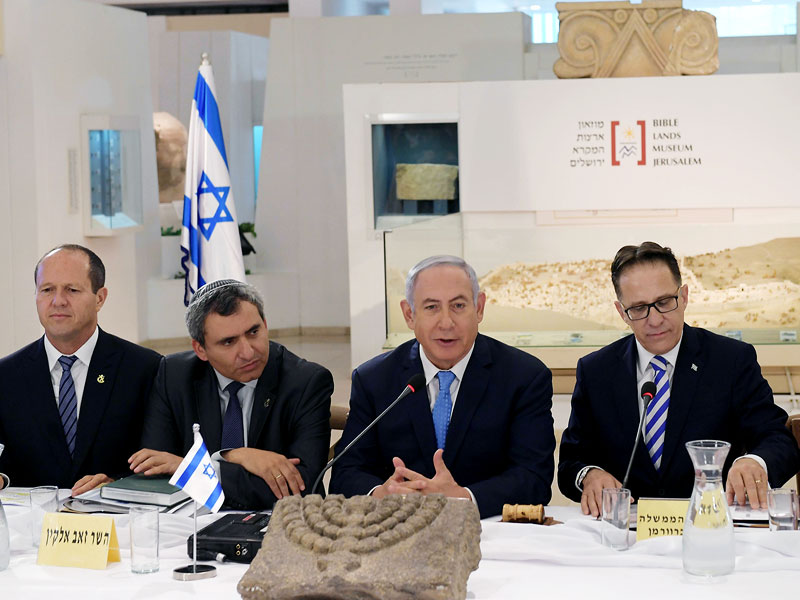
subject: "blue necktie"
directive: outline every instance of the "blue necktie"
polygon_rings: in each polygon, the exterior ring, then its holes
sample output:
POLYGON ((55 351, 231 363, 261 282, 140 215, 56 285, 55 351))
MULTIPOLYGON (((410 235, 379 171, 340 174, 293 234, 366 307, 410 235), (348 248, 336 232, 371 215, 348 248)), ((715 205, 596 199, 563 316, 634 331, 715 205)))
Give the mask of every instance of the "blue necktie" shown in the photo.
POLYGON ((65 434, 67 445, 71 456, 74 456, 76 434, 77 432, 77 399, 74 382, 70 370, 77 358, 76 356, 61 356, 58 361, 62 368, 62 372, 59 387, 59 411, 61 420, 65 434))
POLYGON ((450 387, 456 376, 450 371, 439 371, 437 374, 439 385, 439 392, 433 410, 433 420, 437 442, 437 447, 444 449, 446 437, 452 410, 452 401, 450 393, 450 387))
POLYGON ((243 423, 241 404, 238 396, 238 392, 243 386, 241 382, 233 381, 224 389, 228 392, 229 399, 226 412, 224 418, 221 442, 221 449, 227 449, 240 448, 244 446, 243 423))
POLYGON ((655 373, 656 395, 648 406, 645 424, 645 443, 656 470, 660 470, 662 456, 670 394, 669 378, 667 372, 668 361, 661 356, 655 355, 650 364, 655 373))

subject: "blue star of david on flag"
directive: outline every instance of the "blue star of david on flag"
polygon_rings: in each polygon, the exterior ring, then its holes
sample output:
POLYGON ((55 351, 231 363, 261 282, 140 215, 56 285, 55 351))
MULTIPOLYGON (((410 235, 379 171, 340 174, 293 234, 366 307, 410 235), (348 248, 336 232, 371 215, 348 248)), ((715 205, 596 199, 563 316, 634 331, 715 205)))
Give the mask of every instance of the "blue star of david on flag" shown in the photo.
POLYGON ((169 482, 185 491, 190 497, 213 512, 217 512, 221 507, 225 498, 220 481, 217 475, 205 444, 200 433, 198 424, 193 424, 194 443, 170 479, 169 482))
POLYGON ((245 276, 234 198, 218 107, 215 97, 213 74, 210 64, 205 58, 199 69, 192 105, 188 139, 181 242, 181 265, 185 275, 184 305, 188 305, 195 292, 206 283, 222 279, 233 279, 244 282, 245 276))
POLYGON ((197 189, 198 203, 202 195, 209 194, 213 195, 218 202, 218 206, 213 217, 209 218, 199 218, 199 228, 206 240, 210 240, 216 224, 226 222, 235 222, 234 218, 226 205, 226 201, 229 195, 230 190, 230 186, 215 186, 204 170, 201 175, 200 184, 197 189))

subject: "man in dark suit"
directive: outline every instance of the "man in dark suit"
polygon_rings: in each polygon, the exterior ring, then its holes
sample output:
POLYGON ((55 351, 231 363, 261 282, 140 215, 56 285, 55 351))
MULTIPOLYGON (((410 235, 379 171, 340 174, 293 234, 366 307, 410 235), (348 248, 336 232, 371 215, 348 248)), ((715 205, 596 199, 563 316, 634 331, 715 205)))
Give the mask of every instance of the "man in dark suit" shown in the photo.
POLYGON ((694 470, 684 443, 700 439, 718 439, 732 444, 724 469, 728 501, 766 507, 767 484, 778 487, 799 470, 800 460, 797 445, 785 426, 787 414, 774 404, 772 391, 762 376, 753 346, 684 324, 684 314, 688 301, 688 287, 683 285, 678 264, 671 250, 651 242, 621 248, 612 263, 611 274, 618 300, 614 303, 622 319, 632 328, 633 334, 579 360, 569 425, 562 437, 558 470, 558 484, 563 494, 581 503, 584 514, 598 515, 602 488, 621 487, 643 409, 638 400, 644 381, 655 381, 657 393, 646 409, 642 442, 636 450, 628 485, 634 497, 688 497, 693 489, 694 470))
POLYGON ((0 360, 0 442, 6 446, 0 460, 0 469, 9 475, 12 485, 24 486, 53 485, 70 488, 77 495, 126 472, 128 456, 138 445, 146 401, 160 358, 158 354, 102 331, 97 324, 98 313, 106 300, 105 269, 101 260, 94 252, 78 245, 62 245, 45 254, 35 268, 37 314, 45 331, 44 337, 0 360))
POLYGON ((459 257, 435 256, 418 263, 407 275, 406 296, 401 305, 408 326, 415 331, 415 339, 358 367, 353 373, 349 417, 337 453, 387 407, 413 374, 424 373, 427 388, 417 390, 395 407, 346 454, 334 466, 330 491, 346 495, 371 494, 378 497, 394 493, 441 493, 451 497, 471 498, 477 505, 482 518, 500 513, 504 503, 545 504, 550 500, 555 442, 551 412, 552 386, 550 371, 535 357, 477 333, 487 298, 479 290, 475 271, 459 257))
POLYGON ((162 358, 147 411, 141 445, 143 449, 131 456, 130 465, 134 472, 148 474, 173 474, 193 443, 192 423, 197 423, 219 475, 228 507, 244 509, 270 508, 276 500, 288 495, 306 492, 326 463, 330 438, 330 399, 333 389, 332 376, 327 369, 298 357, 279 344, 269 341, 261 296, 254 287, 232 280, 222 280, 206 284, 194 295, 187 312, 186 321, 194 350, 162 358))

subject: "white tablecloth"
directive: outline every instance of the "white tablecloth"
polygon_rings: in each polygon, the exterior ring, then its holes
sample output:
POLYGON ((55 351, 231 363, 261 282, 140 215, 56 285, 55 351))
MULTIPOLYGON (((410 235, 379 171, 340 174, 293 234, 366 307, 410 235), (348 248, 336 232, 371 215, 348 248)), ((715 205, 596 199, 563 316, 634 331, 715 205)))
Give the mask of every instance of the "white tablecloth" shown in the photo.
MULTIPOLYGON (((681 569, 680 538, 662 538, 639 543, 626 552, 617 552, 600 545, 599 524, 591 518, 580 515, 575 507, 547 507, 547 514, 564 521, 563 525, 546 527, 524 524, 506 524, 491 520, 484 521, 481 543, 482 559, 478 570, 471 575, 468 585, 468 599, 497 600, 540 598, 577 598, 584 595, 592 600, 638 595, 649 600, 653 598, 764 598, 766 593, 795 598, 800 588, 800 532, 772 533, 766 530, 743 529, 736 531, 737 555, 735 572, 713 584, 698 584, 687 580, 681 569)), ((114 600, 164 598, 237 598, 236 585, 248 566, 233 563, 217 564, 217 578, 193 582, 180 582, 172 579, 172 569, 190 563, 186 553, 186 538, 192 533, 192 518, 186 515, 161 515, 161 568, 157 574, 135 575, 130 572, 128 522, 127 514, 114 516, 123 561, 111 564, 104 570, 96 570, 38 566, 29 528, 28 509, 9 505, 5 510, 10 522, 12 554, 10 568, 0 573, 0 598, 79 600, 106 598, 114 600)), ((199 526, 205 525, 215 517, 209 515, 198 519, 199 526)))

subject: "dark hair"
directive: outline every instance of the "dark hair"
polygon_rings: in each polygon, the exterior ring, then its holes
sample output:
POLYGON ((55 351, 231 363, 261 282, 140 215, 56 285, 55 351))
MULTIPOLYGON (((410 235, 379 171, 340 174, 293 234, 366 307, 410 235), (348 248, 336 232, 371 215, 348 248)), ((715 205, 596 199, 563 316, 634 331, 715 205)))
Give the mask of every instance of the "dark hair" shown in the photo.
POLYGON ((83 253, 88 258, 89 264, 88 275, 93 294, 95 293, 105 285, 105 268, 103 263, 99 256, 89 249, 83 246, 76 244, 62 244, 48 251, 40 258, 35 267, 34 272, 34 283, 37 284, 38 271, 43 261, 49 256, 57 251, 63 250, 83 253))
POLYGON ((616 254, 611 266, 611 278, 617 297, 620 297, 619 279, 626 269, 639 264, 650 264, 661 262, 668 267, 679 286, 682 282, 679 266, 676 258, 670 248, 648 241, 636 246, 631 245, 622 247, 616 254))
POLYGON ((205 346, 205 321, 209 314, 214 313, 224 317, 234 314, 238 309, 241 301, 252 303, 257 309, 262 320, 264 320, 264 305, 262 297, 255 287, 232 279, 224 279, 208 283, 199 289, 193 297, 188 307, 185 317, 186 325, 191 338, 197 341, 201 346, 205 346))

